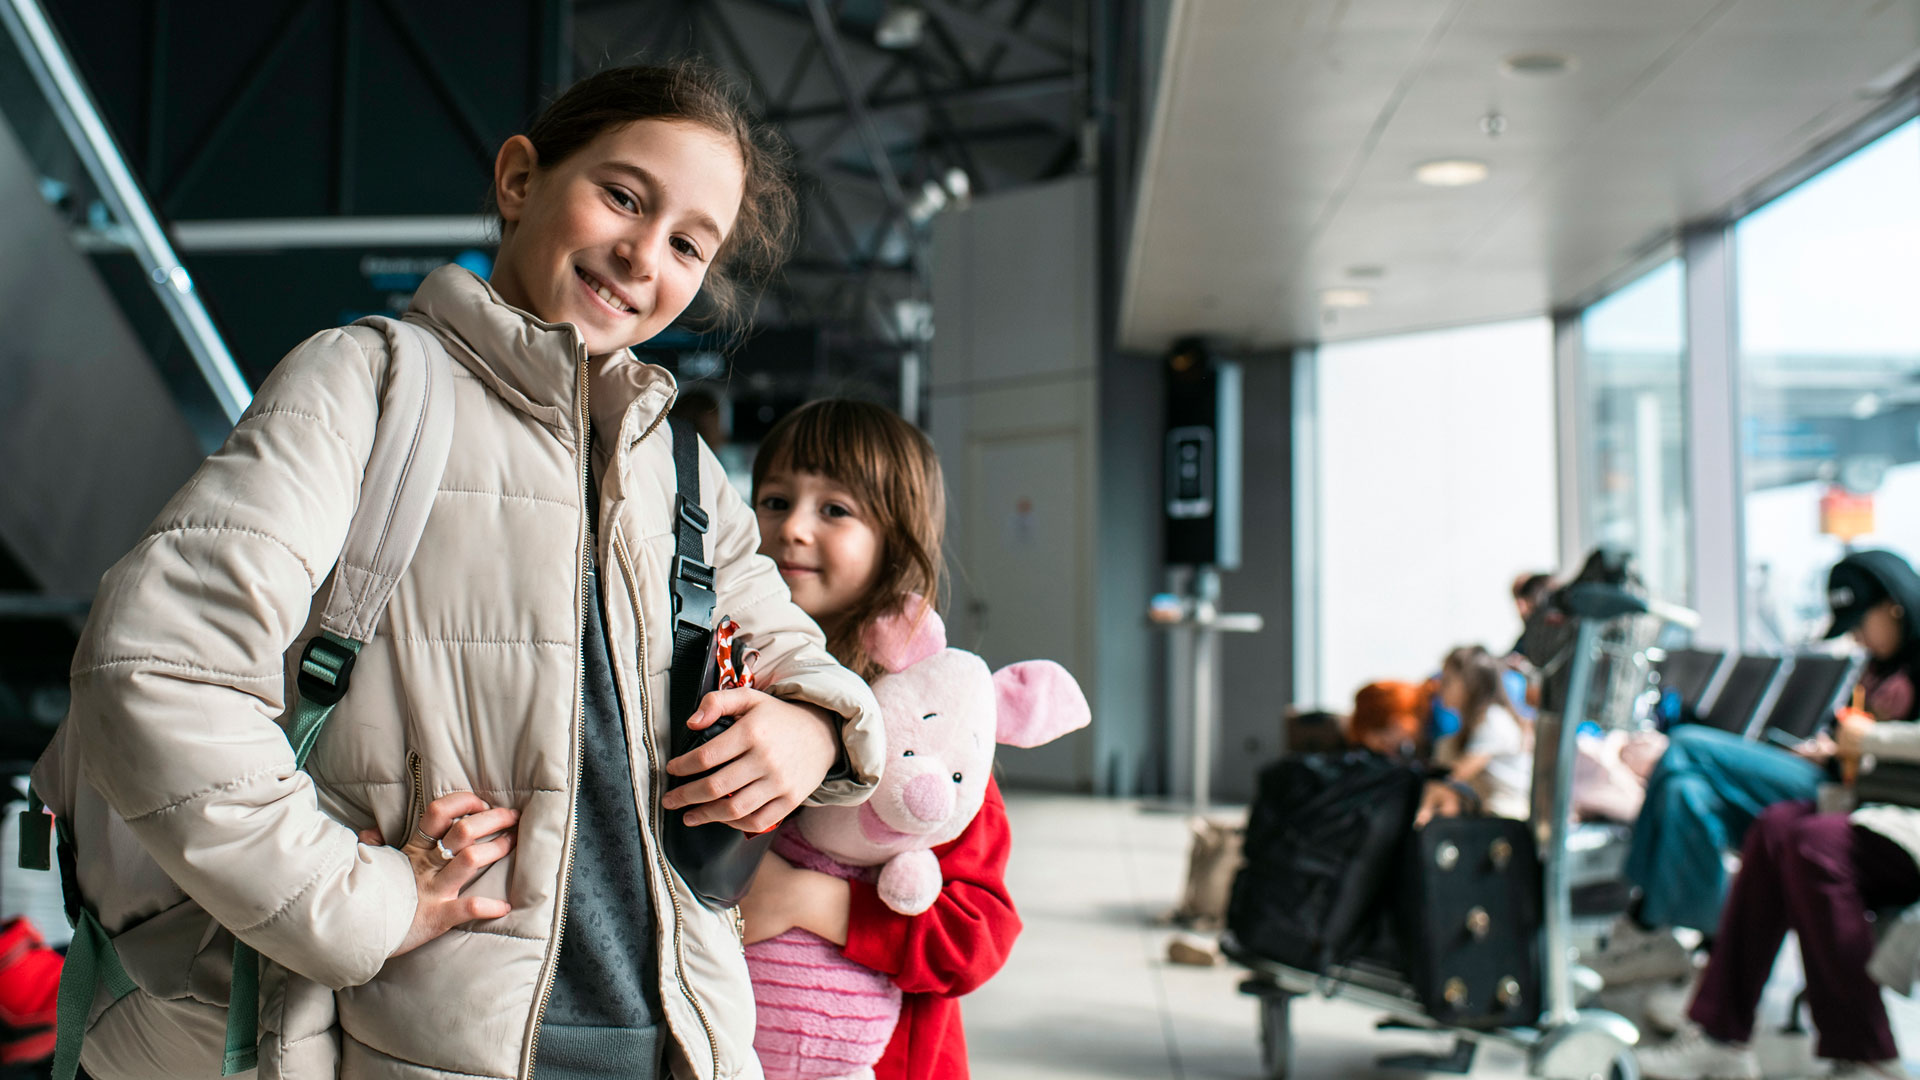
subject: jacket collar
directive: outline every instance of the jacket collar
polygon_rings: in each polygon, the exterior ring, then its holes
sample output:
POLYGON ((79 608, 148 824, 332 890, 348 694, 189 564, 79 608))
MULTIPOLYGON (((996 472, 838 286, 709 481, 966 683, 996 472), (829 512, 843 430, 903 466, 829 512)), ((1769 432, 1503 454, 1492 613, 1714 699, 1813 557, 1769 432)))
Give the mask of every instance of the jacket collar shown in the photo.
POLYGON ((580 365, 592 363, 590 405, 594 423, 609 436, 618 431, 623 449, 639 439, 673 400, 675 381, 663 368, 638 361, 628 349, 589 361, 576 327, 569 323, 548 323, 503 301, 490 284, 463 267, 448 265, 429 273, 414 295, 409 311, 438 331, 456 357, 491 386, 504 400, 539 420, 570 435, 575 433, 580 365))

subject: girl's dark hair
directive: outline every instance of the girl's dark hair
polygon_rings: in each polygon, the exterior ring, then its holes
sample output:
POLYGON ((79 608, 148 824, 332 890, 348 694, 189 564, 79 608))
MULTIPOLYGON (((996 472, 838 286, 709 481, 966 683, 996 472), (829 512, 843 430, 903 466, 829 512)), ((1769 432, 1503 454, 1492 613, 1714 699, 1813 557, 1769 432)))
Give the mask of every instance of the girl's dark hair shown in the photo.
POLYGON ((866 595, 830 625, 823 624, 831 653, 868 682, 885 673, 866 650, 866 633, 882 617, 900 611, 908 593, 919 594, 935 612, 941 604, 945 493, 941 468, 930 440, 918 429, 884 406, 855 400, 827 399, 806 404, 780 420, 761 444, 752 469, 752 498, 757 507, 763 483, 773 473, 815 472, 848 489, 880 537, 880 569, 866 595))
POLYGON ((1461 711, 1460 741, 1463 750, 1491 707, 1497 705, 1506 709, 1525 730, 1527 722, 1506 691, 1503 664, 1481 645, 1458 647, 1447 655, 1443 663, 1443 674, 1451 674, 1461 679, 1466 691, 1467 700, 1461 711))
POLYGON ((772 128, 750 116, 736 87, 724 74, 702 60, 688 59, 661 66, 626 66, 607 69, 577 82, 543 110, 526 132, 536 151, 539 167, 551 167, 564 161, 605 132, 641 120, 672 120, 702 125, 735 142, 744 166, 744 194, 735 224, 713 260, 703 287, 707 310, 694 322, 736 332, 744 325, 758 291, 780 270, 792 247, 798 213, 788 146, 772 128))

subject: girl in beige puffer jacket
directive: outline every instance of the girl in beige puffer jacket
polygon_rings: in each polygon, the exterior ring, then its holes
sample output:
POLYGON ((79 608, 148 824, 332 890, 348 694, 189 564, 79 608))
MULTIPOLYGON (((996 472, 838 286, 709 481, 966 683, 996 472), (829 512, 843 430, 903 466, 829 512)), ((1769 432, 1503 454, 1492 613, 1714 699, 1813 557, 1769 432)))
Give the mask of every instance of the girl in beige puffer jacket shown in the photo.
MULTIPOLYGON (((734 914, 706 906, 669 867, 658 843, 663 812, 760 831, 804 802, 856 803, 870 791, 884 755, 878 709, 866 684, 835 662, 759 547, 754 519, 709 452, 699 456, 719 612, 734 616, 760 657, 756 689, 711 694, 689 724, 738 719, 698 751, 668 760, 674 469, 663 422, 675 392, 671 377, 627 352, 674 321, 702 289, 722 318, 746 310, 750 285, 777 266, 794 212, 778 154, 705 68, 613 69, 578 84, 499 151, 493 183, 503 235, 491 282, 445 267, 424 281, 407 316, 436 333, 456 360, 454 446, 418 551, 303 772, 281 732, 291 697, 285 655, 315 631, 308 608, 340 548, 372 442, 384 355, 359 327, 314 336, 278 366, 230 437, 105 579, 74 663, 69 739, 84 775, 182 891, 265 957, 260 1075, 291 1077, 652 1077, 757 1078, 752 1002, 734 914), (665 794, 667 776, 714 774, 665 794)), ((178 989, 96 1001, 81 1063, 97 1077, 217 1075, 220 1039, 207 981, 221 960, 203 940, 178 989)), ((132 893, 87 897, 109 932, 121 936, 167 916, 132 893)))

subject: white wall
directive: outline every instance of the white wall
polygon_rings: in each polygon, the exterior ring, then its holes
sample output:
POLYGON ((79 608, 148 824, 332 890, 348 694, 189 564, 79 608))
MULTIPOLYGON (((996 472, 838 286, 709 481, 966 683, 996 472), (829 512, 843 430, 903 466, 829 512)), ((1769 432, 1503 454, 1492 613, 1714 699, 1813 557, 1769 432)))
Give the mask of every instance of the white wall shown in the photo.
POLYGON ((967 209, 937 219, 932 246, 932 293, 936 333, 931 347, 929 432, 939 452, 948 488, 948 558, 954 588, 946 624, 952 644, 980 653, 993 666, 1039 657, 1059 661, 1077 677, 1094 705, 1094 728, 1036 749, 1000 748, 997 757, 1003 784, 1090 791, 1096 778, 1094 745, 1108 725, 1096 667, 1099 427, 1095 264, 1095 190, 1091 180, 1075 179, 978 199, 967 209))
POLYGON ((1418 679, 1436 670, 1445 652, 1454 645, 1480 643, 1501 653, 1520 632, 1508 589, 1516 572, 1553 568, 1557 560, 1557 507, 1551 333, 1546 319, 1529 320, 1323 346, 1318 367, 1319 477, 1320 690, 1327 706, 1348 707, 1355 688, 1379 678, 1418 679))

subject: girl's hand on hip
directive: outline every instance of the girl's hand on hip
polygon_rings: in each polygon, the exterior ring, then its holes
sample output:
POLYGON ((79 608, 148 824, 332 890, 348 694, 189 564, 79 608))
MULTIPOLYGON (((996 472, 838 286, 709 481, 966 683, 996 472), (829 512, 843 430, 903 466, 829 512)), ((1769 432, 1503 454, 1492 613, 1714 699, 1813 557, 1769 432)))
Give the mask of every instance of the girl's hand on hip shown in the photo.
MULTIPOLYGON (((461 896, 463 890, 513 849, 519 810, 494 807, 470 792, 457 792, 440 797, 427 805, 418 824, 399 849, 409 857, 415 875, 418 903, 412 924, 393 956, 408 952, 467 922, 505 917, 512 909, 504 899, 461 896)), ((386 841, 376 829, 360 832, 361 842, 386 847, 386 841)))
POLYGON ((684 822, 691 826, 721 821, 750 834, 775 827, 817 789, 839 755, 837 732, 840 717, 818 706, 783 701, 760 691, 742 688, 708 694, 686 725, 700 731, 727 715, 736 718, 729 728, 700 747, 667 762, 666 771, 672 776, 691 776, 714 770, 713 774, 678 787, 664 794, 661 805, 667 810, 686 808, 684 822))

